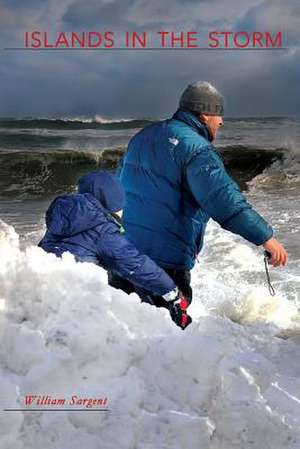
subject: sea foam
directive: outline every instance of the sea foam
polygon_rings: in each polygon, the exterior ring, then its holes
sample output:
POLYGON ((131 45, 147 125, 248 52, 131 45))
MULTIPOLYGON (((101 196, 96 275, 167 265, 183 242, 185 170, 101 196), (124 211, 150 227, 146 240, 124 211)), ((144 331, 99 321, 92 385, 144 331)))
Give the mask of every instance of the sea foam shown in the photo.
MULTIPOLYGON (((200 267, 194 271, 195 298, 193 308, 194 322, 184 331, 176 327, 170 319, 167 311, 140 302, 136 294, 128 295, 107 286, 105 270, 89 263, 76 263, 72 255, 66 252, 61 259, 33 246, 20 250, 17 235, 13 228, 0 220, 0 295, 4 304, 0 313, 1 326, 0 369, 1 395, 0 429, 0 445, 2 449, 57 448, 121 449, 139 447, 146 449, 197 449, 227 449, 296 448, 300 438, 300 421, 299 340, 295 339, 285 341, 275 337, 263 327, 234 322, 225 315, 210 313, 209 298, 204 298, 197 284, 206 283, 208 293, 214 291, 214 305, 222 303, 222 287, 216 288, 217 277, 212 276, 204 281, 200 267), (107 397, 109 412, 67 411, 59 412, 3 411, 8 408, 24 408, 24 396, 30 394, 58 397, 107 397)), ((238 259, 235 253, 228 254, 232 264, 238 259)))

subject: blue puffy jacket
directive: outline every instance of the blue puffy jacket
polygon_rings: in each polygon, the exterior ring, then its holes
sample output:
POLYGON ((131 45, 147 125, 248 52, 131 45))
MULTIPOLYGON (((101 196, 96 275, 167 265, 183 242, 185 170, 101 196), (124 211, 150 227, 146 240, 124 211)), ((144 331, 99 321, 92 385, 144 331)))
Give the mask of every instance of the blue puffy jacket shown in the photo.
POLYGON ((237 185, 227 173, 221 158, 211 142, 211 136, 207 128, 191 113, 179 109, 172 118, 149 125, 134 136, 130 141, 119 171, 119 175, 126 194, 126 201, 123 218, 127 237, 141 251, 149 256, 164 268, 174 268, 191 269, 195 262, 195 258, 203 246, 203 238, 207 222, 211 216, 222 228, 240 235, 250 242, 260 245, 273 236, 272 228, 266 222, 249 204, 237 185))
MULTIPOLYGON (((46 251, 61 256, 63 252, 68 251, 72 253, 78 261, 94 263, 115 271, 122 277, 154 294, 161 295, 166 293, 176 287, 171 278, 147 256, 140 254, 137 250, 120 232, 120 227, 115 219, 92 193, 79 193, 77 194, 63 195, 56 198, 51 204, 46 214, 46 220, 47 230, 45 235, 38 245, 46 251)), ((95 176, 90 179, 88 174, 87 178, 90 182, 94 181, 95 176)), ((108 189, 111 195, 112 189, 108 189)), ((87 183, 85 178, 85 188, 87 183)))

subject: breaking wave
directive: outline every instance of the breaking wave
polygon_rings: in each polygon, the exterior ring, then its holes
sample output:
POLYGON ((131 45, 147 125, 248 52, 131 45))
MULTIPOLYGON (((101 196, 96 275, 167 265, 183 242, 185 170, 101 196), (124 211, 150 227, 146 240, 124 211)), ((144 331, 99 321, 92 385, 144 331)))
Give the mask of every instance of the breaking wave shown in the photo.
POLYGON ((248 183, 254 178, 260 174, 266 169, 276 163, 280 166, 289 155, 289 149, 281 147, 275 148, 268 148, 254 147, 242 145, 228 145, 219 148, 220 153, 222 154, 225 165, 228 170, 233 177, 240 185, 244 190, 248 190, 248 183))
POLYGON ((50 196, 64 192, 68 192, 73 190, 78 179, 86 172, 100 168, 113 170, 116 166, 125 149, 118 147, 116 148, 109 148, 99 152, 85 152, 74 150, 34 151, 20 151, 0 152, 0 197, 37 198, 50 196))
POLYGON ((143 127, 152 122, 151 120, 145 119, 108 119, 100 116, 96 116, 93 118, 85 118, 77 117, 79 118, 41 119, 24 119, 4 118, 0 119, 0 128, 11 129, 46 129, 69 130, 92 129, 117 129, 138 128, 143 127))
MULTIPOLYGON (((114 170, 126 148, 120 146, 96 151, 62 150, 44 150, 0 151, 0 196, 24 198, 46 197, 73 190, 78 178, 88 171, 100 168, 114 170)), ((292 180, 295 174, 295 162, 290 152, 286 149, 282 148, 266 149, 246 147, 239 145, 222 147, 218 149, 222 156, 225 164, 230 173, 243 189, 246 189, 254 183, 263 185, 268 184, 270 177, 280 183, 284 176, 292 180)))
POLYGON ((248 188, 256 190, 258 189, 263 190, 271 190, 280 188, 297 189, 300 185, 300 154, 294 151, 287 152, 284 158, 277 159, 269 166, 268 166, 260 173, 248 182, 248 188))

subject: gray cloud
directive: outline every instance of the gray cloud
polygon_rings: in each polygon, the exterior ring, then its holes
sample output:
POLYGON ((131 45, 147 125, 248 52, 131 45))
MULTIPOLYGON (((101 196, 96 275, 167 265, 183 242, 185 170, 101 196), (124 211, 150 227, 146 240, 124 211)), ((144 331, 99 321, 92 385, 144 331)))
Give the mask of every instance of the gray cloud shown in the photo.
POLYGON ((236 0, 227 0, 226 5, 218 0, 212 2, 189 0, 183 2, 167 0, 163 2, 139 0, 105 1, 93 0, 89 2, 66 0, 30 1, 28 9, 24 8, 25 1, 5 2, 6 20, 11 26, 5 30, 1 27, 0 36, 3 46, 17 42, 22 31, 33 26, 37 29, 46 29, 53 33, 63 30, 95 30, 112 29, 118 31, 122 29, 156 31, 161 29, 178 31, 182 29, 197 31, 204 36, 209 29, 264 30, 271 24, 275 30, 283 27, 288 30, 294 50, 283 52, 181 52, 121 52, 115 51, 101 52, 3 53, 0 68, 0 115, 28 116, 33 115, 90 115, 99 114, 115 117, 152 117, 169 115, 177 106, 179 95, 187 83, 201 79, 211 81, 226 97, 226 115, 280 115, 299 114, 298 100, 300 92, 298 85, 300 71, 298 43, 299 33, 297 25, 299 9, 295 0, 288 0, 284 5, 277 0, 272 1, 250 0, 247 5, 236 0))
POLYGON ((237 30, 259 30, 266 31, 282 31, 285 39, 284 45, 291 46, 295 44, 300 45, 300 35, 299 31, 300 15, 300 7, 299 0, 290 0, 284 4, 279 0, 274 0, 271 2, 267 0, 248 10, 245 14, 236 24, 234 28, 237 30))
POLYGON ((162 2, 158 0, 154 0, 150 2, 147 0, 113 0, 108 1, 100 0, 92 0, 88 2, 84 0, 77 0, 69 5, 63 17, 66 24, 76 26, 115 25, 119 27, 123 25, 140 26, 146 27, 150 25, 157 28, 159 24, 176 26, 179 29, 184 29, 188 26, 193 27, 199 23, 208 25, 221 21, 227 25, 241 16, 250 8, 260 3, 262 0, 249 0, 246 6, 241 5, 238 0, 227 0, 226 4, 217 0, 165 0, 162 2))
POLYGON ((130 23, 125 18, 126 11, 128 10, 130 4, 130 0, 114 1, 107 3, 102 2, 98 0, 92 0, 88 3, 79 0, 71 4, 62 18, 63 21, 68 25, 78 27, 97 26, 98 28, 103 26, 108 27, 114 26, 119 28, 123 26, 127 27, 130 23))

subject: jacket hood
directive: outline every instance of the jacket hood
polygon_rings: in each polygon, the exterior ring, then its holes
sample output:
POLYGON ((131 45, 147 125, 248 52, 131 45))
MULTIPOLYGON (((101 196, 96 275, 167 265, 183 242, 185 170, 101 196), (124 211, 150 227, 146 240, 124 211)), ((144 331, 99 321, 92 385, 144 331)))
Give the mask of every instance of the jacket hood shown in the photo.
POLYGON ((46 222, 47 228, 52 234, 63 237, 69 237, 73 235, 90 229, 103 222, 105 211, 100 203, 91 194, 73 194, 69 195, 63 195, 56 198, 50 205, 46 213, 46 222))
POLYGON ((207 126, 200 121, 194 114, 188 111, 186 111, 182 109, 178 109, 171 118, 184 122, 193 128, 197 130, 197 132, 210 142, 214 141, 213 140, 213 137, 210 131, 207 126))
POLYGON ((84 193, 89 193, 95 197, 102 204, 104 208, 111 212, 116 212, 124 208, 125 198, 125 194, 121 184, 117 176, 107 171, 93 171, 81 177, 78 183, 78 192, 83 194, 84 193))

